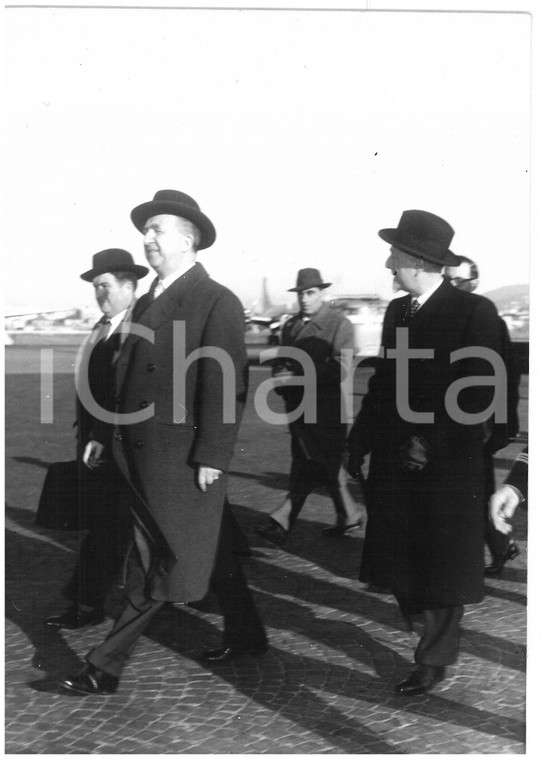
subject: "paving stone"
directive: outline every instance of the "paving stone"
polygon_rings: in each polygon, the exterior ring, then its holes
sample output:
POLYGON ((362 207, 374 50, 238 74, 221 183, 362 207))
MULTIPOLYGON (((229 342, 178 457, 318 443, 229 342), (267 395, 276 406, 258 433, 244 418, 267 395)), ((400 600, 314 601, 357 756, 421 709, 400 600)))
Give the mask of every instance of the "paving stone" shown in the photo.
MULTIPOLYGON (((64 608, 60 592, 76 560, 80 535, 47 532, 34 526, 34 514, 45 469, 30 458, 28 441, 15 432, 30 410, 7 404, 6 452, 10 463, 7 480, 6 589, 5 749, 12 754, 525 754, 526 589, 527 529, 525 513, 516 513, 515 532, 521 553, 499 578, 487 579, 485 601, 468 609, 463 621, 463 644, 459 662, 449 670, 448 678, 428 695, 407 699, 394 694, 394 684, 410 672, 416 638, 406 634, 392 596, 366 593, 356 581, 365 526, 352 535, 332 541, 321 535, 321 529, 335 520, 329 498, 321 492, 310 495, 285 552, 263 546, 254 529, 281 500, 288 481, 289 443, 287 430, 262 423, 248 403, 230 479, 228 498, 251 543, 254 556, 243 563, 258 606, 267 624, 271 648, 263 657, 248 657, 213 667, 202 666, 194 652, 219 644, 223 622, 220 615, 174 604, 162 610, 139 643, 115 696, 77 698, 60 690, 55 679, 75 671, 88 649, 102 641, 112 622, 80 631, 50 633, 41 622, 47 615, 64 608)), ((54 460, 72 458, 71 417, 73 388, 71 378, 55 375, 55 402, 59 407, 59 419, 48 430, 36 423, 32 457, 39 462, 54 439, 54 460)), ((499 480, 521 446, 513 443, 497 458, 499 480)), ((6 398, 19 398, 21 375, 7 375, 6 398)), ((113 588, 107 609, 112 615, 121 605, 121 591, 113 588)), ((39 378, 24 376, 26 394, 39 393, 39 378)), ((251 372, 251 392, 267 374, 259 369, 251 372)))

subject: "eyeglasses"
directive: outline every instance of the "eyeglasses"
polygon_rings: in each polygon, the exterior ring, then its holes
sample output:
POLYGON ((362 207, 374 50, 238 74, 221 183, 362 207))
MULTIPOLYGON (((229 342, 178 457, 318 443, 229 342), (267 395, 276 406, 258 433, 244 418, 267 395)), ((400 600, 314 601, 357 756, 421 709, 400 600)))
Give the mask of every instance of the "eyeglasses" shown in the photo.
POLYGON ((444 276, 444 278, 454 286, 457 287, 466 282, 474 281, 477 278, 473 277, 467 278, 456 277, 452 277, 444 276))

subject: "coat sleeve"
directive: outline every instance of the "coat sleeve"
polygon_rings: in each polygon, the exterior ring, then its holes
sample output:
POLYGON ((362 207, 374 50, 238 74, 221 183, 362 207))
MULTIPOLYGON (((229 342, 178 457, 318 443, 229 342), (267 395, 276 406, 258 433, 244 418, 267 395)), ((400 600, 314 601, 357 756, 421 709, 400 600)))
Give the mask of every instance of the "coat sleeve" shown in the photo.
MULTIPOLYGON (((483 350, 488 349, 503 359, 499 318, 494 304, 487 298, 479 297, 468 321, 462 337, 462 347, 475 349, 474 356, 454 362, 453 380, 465 378, 490 377, 494 375, 494 368, 489 358, 483 357, 483 350)), ((475 380, 471 385, 463 390, 459 395, 460 408, 469 414, 479 413, 488 408, 493 400, 495 386, 476 384, 475 380)))
POLYGON ((317 383, 323 385, 332 385, 339 384, 342 379, 342 371, 348 372, 350 368, 347 361, 341 353, 345 350, 352 350, 354 346, 354 336, 352 323, 347 319, 343 318, 338 323, 334 332, 330 354, 324 362, 319 362, 315 363, 317 383))
POLYGON ((520 453, 515 461, 511 470, 506 480, 507 484, 512 486, 518 490, 527 503, 528 497, 528 450, 527 448, 520 453))
POLYGON ((230 464, 246 400, 248 369, 244 335, 244 314, 241 304, 232 293, 225 291, 216 301, 208 316, 203 335, 202 347, 219 349, 215 357, 201 358, 198 379, 198 420, 196 437, 192 458, 196 463, 225 471, 230 464))

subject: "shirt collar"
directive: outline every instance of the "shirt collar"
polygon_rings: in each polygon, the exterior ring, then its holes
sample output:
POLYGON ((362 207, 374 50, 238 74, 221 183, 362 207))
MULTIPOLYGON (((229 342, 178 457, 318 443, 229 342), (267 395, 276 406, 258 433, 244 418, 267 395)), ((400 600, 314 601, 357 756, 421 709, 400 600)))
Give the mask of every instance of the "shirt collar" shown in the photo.
POLYGON ((178 270, 164 278, 158 280, 162 285, 164 290, 167 288, 175 281, 183 275, 191 268, 195 265, 195 261, 188 264, 184 267, 178 270))
POLYGON ((421 295, 417 296, 412 296, 412 299, 415 298, 419 304, 419 308, 426 303, 426 302, 434 293, 441 285, 443 281, 443 276, 441 280, 436 283, 432 288, 421 295))
POLYGON ((112 333, 116 330, 125 317, 128 310, 125 309, 109 319, 110 325, 109 331, 107 337, 108 339, 112 333))

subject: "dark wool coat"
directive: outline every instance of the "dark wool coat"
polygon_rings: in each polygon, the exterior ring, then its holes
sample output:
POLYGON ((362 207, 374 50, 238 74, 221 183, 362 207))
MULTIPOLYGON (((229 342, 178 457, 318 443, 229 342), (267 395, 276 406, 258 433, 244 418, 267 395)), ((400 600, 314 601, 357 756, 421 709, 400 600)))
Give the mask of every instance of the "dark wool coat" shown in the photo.
MULTIPOLYGON (((483 441, 487 431, 483 424, 468 425, 454 419, 444 404, 446 391, 457 379, 495 374, 489 361, 478 358, 450 362, 451 351, 470 346, 488 347, 497 353, 500 349, 500 331, 496 309, 488 299, 456 289, 444 281, 409 322, 409 347, 416 349, 434 349, 434 358, 420 357, 409 361, 409 407, 416 412, 434 412, 434 423, 422 424, 403 420, 397 409, 397 390, 403 392, 407 386, 404 373, 397 375, 396 362, 387 352, 396 346, 397 328, 405 325, 410 297, 397 298, 390 303, 384 320, 382 342, 385 352, 370 383, 369 391, 350 436, 350 447, 360 446, 371 453, 367 492, 368 521, 360 575, 362 579, 391 589, 401 603, 411 611, 478 602, 483 598, 483 522, 486 500, 483 490, 483 441), (417 443, 417 454, 427 452, 428 465, 415 472, 403 471, 404 444, 417 443)), ((468 413, 480 412, 488 408, 494 396, 494 386, 471 386, 458 396, 459 406, 468 413)))
POLYGON ((117 366, 117 400, 119 413, 145 415, 145 419, 118 426, 114 435, 115 457, 135 496, 132 506, 138 526, 144 531, 151 546, 154 562, 148 584, 153 598, 184 602, 198 600, 206 594, 214 564, 227 483, 226 475, 232 455, 246 397, 247 363, 244 339, 244 314, 240 302, 232 292, 210 279, 203 267, 198 262, 154 300, 148 293, 139 300, 133 315, 132 330, 143 331, 142 335, 132 333, 125 342, 117 366), (221 469, 225 474, 203 492, 197 486, 197 468, 199 464, 221 469), (203 351, 202 359, 192 356, 199 348, 203 351), (204 355, 204 350, 211 350, 211 358, 204 355), (224 372, 217 358, 227 365, 224 372))

